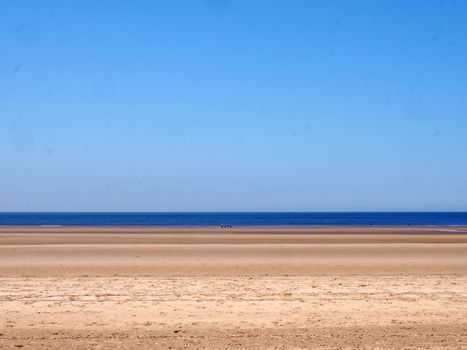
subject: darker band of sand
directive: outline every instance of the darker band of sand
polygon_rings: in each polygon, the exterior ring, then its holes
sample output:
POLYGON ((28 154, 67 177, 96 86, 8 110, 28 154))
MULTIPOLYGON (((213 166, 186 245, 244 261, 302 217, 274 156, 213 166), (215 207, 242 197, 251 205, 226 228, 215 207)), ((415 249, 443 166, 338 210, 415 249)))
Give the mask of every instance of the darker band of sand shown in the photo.
POLYGON ((343 273, 390 274, 467 273, 467 233, 436 231, 432 228, 409 230, 402 228, 357 228, 349 227, 307 228, 250 228, 220 229, 216 228, 145 227, 1 227, 0 232, 0 276, 71 276, 90 275, 94 276, 173 275, 179 276, 196 275, 275 275, 279 274, 296 275, 343 273))

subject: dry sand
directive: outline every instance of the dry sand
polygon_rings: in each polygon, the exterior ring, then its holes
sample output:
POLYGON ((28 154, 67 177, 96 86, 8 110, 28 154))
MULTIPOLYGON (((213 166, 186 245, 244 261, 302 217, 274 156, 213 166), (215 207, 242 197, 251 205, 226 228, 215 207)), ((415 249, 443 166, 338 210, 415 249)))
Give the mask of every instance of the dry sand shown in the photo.
POLYGON ((467 349, 467 227, 455 227, 456 232, 443 231, 453 228, 359 228, 355 227, 299 228, 220 228, 86 227, 73 228, 55 227, 0 227, 0 348, 68 349, 77 348, 206 348, 210 349, 231 348, 267 349, 271 348, 380 349, 394 348, 467 349))

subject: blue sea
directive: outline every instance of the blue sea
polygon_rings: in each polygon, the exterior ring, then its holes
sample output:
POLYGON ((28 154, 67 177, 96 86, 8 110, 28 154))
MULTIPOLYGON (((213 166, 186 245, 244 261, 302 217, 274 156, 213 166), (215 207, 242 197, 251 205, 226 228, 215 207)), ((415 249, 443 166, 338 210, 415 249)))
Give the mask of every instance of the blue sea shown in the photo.
POLYGON ((76 225, 89 226, 93 225, 102 226, 132 226, 136 225, 149 226, 217 226, 222 224, 236 226, 315 226, 338 225, 447 225, 453 226, 460 225, 467 225, 467 212, 336 212, 299 212, 295 213, 289 212, 260 213, 256 212, 242 213, 159 213, 122 213, 110 212, 108 213, 0 213, 0 225, 76 225))

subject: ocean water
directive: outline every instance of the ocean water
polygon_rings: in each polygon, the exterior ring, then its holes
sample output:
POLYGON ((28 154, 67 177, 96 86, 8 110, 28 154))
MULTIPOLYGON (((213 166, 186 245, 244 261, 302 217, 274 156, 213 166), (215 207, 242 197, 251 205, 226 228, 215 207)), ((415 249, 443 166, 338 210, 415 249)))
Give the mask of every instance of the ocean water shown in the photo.
POLYGON ((296 213, 286 212, 278 213, 147 213, 113 213, 0 213, 0 225, 87 225, 110 226, 118 225, 125 226, 139 225, 148 226, 215 226, 223 224, 235 226, 315 226, 340 225, 467 225, 467 212, 348 212, 306 213, 302 212, 296 213))

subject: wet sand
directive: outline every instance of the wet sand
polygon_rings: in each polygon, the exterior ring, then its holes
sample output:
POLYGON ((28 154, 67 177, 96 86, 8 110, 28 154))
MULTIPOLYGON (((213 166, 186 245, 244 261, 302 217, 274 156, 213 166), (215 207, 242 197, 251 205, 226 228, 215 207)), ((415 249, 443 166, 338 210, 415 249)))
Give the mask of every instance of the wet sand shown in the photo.
POLYGON ((0 227, 0 348, 176 348, 245 348, 258 349, 281 348, 394 348, 467 349, 467 227, 443 228, 390 228, 370 227, 281 228, 275 227, 222 229, 218 228, 112 227, 0 227))

